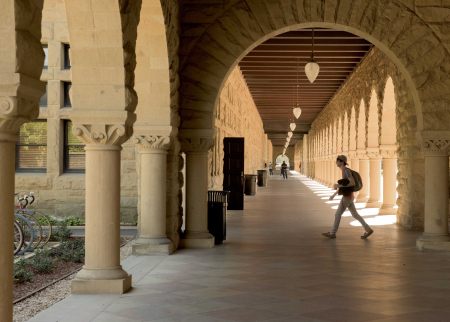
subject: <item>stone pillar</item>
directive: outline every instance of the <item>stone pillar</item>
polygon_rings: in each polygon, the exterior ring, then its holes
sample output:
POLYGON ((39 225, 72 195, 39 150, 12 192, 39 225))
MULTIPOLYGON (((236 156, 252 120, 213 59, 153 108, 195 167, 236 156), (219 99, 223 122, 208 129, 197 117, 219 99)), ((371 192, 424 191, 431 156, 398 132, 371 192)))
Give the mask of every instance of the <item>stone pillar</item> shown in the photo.
POLYGON ((168 255, 172 253, 174 249, 173 243, 167 238, 166 231, 166 175, 167 151, 170 146, 170 137, 158 135, 134 135, 133 142, 139 146, 140 158, 140 214, 137 239, 132 247, 132 253, 136 255, 168 255))
POLYGON ((131 276, 120 266, 120 198, 121 144, 125 142, 128 137, 129 128, 122 124, 81 124, 74 121, 73 133, 86 144, 86 231, 86 251, 85 264, 72 283, 72 293, 83 294, 122 294, 131 288, 131 276))
MULTIPOLYGON (((348 153, 350 159, 349 168, 359 173, 359 159, 357 159, 357 156, 355 151, 349 151, 349 155, 348 153)), ((359 192, 354 192, 354 194, 355 200, 356 200, 359 194, 359 192)))
POLYGON ((369 173, 370 171, 369 160, 365 151, 357 151, 357 155, 359 160, 359 173, 361 177, 363 183, 363 187, 359 192, 356 202, 367 202, 369 196, 370 186, 370 178, 369 173))
POLYGON ((386 215, 390 214, 392 215, 397 214, 396 201, 396 186, 397 164, 397 159, 396 146, 389 147, 385 146, 386 147, 380 146, 380 153, 383 159, 383 203, 380 209, 380 214, 386 215))
POLYGON ((427 250, 440 251, 450 251, 450 239, 448 229, 448 221, 449 205, 448 201, 449 195, 449 158, 448 153, 450 146, 450 140, 440 139, 421 139, 418 144, 424 152, 425 160, 425 211, 424 232, 422 236, 418 238, 416 245, 419 250, 423 251, 427 250))
POLYGON ((376 150, 368 150, 367 154, 369 158, 370 168, 370 185, 369 192, 370 192, 368 201, 365 207, 374 208, 379 208, 381 204, 380 205, 381 191, 381 157, 378 149, 376 150))
POLYGON ((335 176, 336 169, 336 165, 335 164, 332 160, 333 160, 333 156, 330 156, 329 159, 328 164, 329 162, 330 173, 328 185, 329 188, 333 188, 335 176))
POLYGON ((207 138, 180 138, 180 142, 182 147, 182 151, 186 153, 186 229, 180 241, 180 247, 191 248, 210 248, 214 247, 214 238, 208 231, 207 195, 208 191, 208 151, 213 145, 213 139, 207 138))

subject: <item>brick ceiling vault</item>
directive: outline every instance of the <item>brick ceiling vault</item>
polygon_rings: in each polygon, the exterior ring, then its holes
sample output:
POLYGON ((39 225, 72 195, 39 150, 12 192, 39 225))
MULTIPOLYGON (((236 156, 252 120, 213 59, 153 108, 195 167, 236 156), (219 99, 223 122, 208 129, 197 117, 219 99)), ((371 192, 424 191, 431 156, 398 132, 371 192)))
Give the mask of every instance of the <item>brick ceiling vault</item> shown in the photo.
MULTIPOLYGON (((270 39, 258 46, 242 59, 239 65, 263 121, 264 129, 273 145, 284 145, 289 129, 289 119, 293 119, 293 90, 298 86, 298 99, 302 112, 300 118, 295 120, 297 125, 290 143, 291 147, 308 132, 314 120, 334 95, 345 82, 373 45, 366 40, 351 33, 332 29, 314 28, 314 54, 316 62, 320 65, 320 73, 316 80, 311 84, 305 74, 304 67, 310 58, 312 46, 312 29, 306 29, 287 32, 270 39)), ((297 101, 295 89, 295 105, 297 101)))

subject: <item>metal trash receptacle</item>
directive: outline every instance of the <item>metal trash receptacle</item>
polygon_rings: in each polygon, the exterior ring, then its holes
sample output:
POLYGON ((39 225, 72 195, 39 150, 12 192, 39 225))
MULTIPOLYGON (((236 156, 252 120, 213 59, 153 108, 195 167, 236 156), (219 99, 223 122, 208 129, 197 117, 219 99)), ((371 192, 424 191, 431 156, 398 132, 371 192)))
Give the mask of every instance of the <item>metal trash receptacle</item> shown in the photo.
POLYGON ((243 177, 245 177, 245 195, 256 195, 256 183, 257 175, 249 174, 247 174, 243 177))
POLYGON ((226 224, 227 206, 229 191, 208 191, 208 229, 210 233, 215 237, 215 245, 222 244, 225 239, 226 241, 226 224))
POLYGON ((261 187, 266 187, 267 185, 267 175, 268 171, 266 170, 257 170, 257 173, 258 181, 257 185, 261 187))

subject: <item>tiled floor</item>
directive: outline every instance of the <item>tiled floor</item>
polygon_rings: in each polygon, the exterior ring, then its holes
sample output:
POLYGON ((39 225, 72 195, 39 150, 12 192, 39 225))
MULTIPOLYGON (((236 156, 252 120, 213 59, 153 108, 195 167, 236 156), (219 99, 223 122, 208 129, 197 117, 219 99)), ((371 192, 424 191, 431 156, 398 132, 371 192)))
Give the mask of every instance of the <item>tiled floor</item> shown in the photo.
POLYGON ((346 213, 336 239, 326 239, 320 235, 331 228, 337 203, 326 201, 331 191, 293 172, 289 180, 283 180, 277 175, 271 178, 267 188, 259 188, 256 196, 246 197, 245 210, 229 212, 228 223, 228 239, 225 244, 208 250, 179 250, 169 257, 130 257, 122 264, 133 276, 134 289, 126 295, 73 295, 32 319, 33 322, 88 322, 135 322, 139 321, 180 322, 262 321, 273 322, 366 321, 389 322, 450 321, 450 253, 421 253, 415 249, 415 240, 422 232, 406 230, 392 223, 392 217, 375 215, 374 210, 366 209, 360 211, 376 232, 367 240, 359 239, 364 230, 346 213))

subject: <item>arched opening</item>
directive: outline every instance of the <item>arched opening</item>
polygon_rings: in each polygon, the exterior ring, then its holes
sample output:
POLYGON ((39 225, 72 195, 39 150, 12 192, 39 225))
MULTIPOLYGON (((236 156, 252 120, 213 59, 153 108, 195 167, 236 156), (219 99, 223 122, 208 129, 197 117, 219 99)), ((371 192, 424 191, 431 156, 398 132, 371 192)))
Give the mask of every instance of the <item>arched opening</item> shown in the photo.
POLYGON ((281 168, 282 163, 285 162, 288 166, 289 169, 290 165, 290 160, 289 156, 285 154, 286 155, 284 155, 281 154, 276 157, 276 170, 280 170, 281 168))
POLYGON ((349 130, 350 133, 349 138, 349 150, 352 154, 356 154, 357 144, 357 134, 356 119, 356 115, 355 108, 356 107, 352 106, 351 111, 350 121, 349 130))

